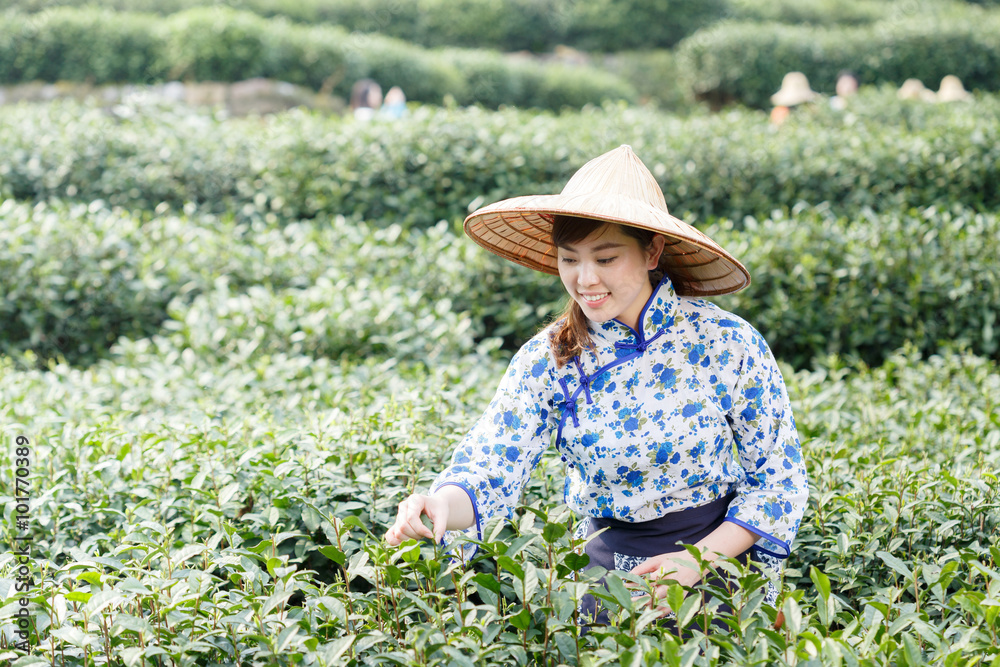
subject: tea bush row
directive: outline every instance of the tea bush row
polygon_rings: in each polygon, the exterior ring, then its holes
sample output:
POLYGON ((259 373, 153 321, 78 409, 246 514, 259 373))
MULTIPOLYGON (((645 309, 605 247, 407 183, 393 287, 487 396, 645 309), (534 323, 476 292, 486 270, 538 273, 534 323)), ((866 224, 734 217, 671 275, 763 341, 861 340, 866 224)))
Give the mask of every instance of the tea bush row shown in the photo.
POLYGON ((401 85, 409 100, 438 103, 449 97, 461 104, 480 104, 493 109, 502 104, 559 109, 562 105, 577 107, 607 99, 633 101, 636 95, 629 84, 607 72, 588 67, 573 67, 522 60, 512 61, 493 51, 449 49, 434 52, 390 37, 349 32, 337 26, 306 26, 220 7, 191 9, 165 18, 151 14, 120 13, 96 9, 55 9, 37 14, 4 13, 5 30, 0 39, 0 82, 75 81, 148 84, 170 80, 201 81, 236 81, 258 77, 277 79, 349 97, 353 82, 365 77, 375 78, 384 88, 401 85))
MULTIPOLYGON (((0 228, 8 242, 0 252, 2 350, 9 353, 31 349, 42 359, 62 357, 75 364, 90 364, 122 336, 134 339, 160 334, 176 337, 180 346, 223 357, 252 342, 259 355, 275 353, 357 359, 372 356, 433 362, 478 350, 515 349, 561 309, 564 293, 557 279, 510 264, 485 252, 445 222, 424 230, 349 222, 344 217, 269 228, 262 223, 237 223, 230 217, 176 215, 166 211, 135 215, 94 202, 89 206, 57 204, 32 206, 7 201, 0 206, 0 228)), ((960 341, 979 354, 998 357, 1000 286, 993 259, 1000 254, 1000 217, 957 208, 837 218, 822 208, 800 210, 794 216, 745 221, 741 231, 729 220, 712 221, 704 230, 747 265, 754 281, 743 293, 714 299, 723 307, 744 316, 765 334, 777 356, 800 368, 816 357, 834 353, 878 364, 886 354, 908 340, 928 354, 947 341, 960 341)))
MULTIPOLYGON (((457 46, 512 51, 551 51, 555 45, 565 44, 587 50, 612 51, 672 46, 685 36, 723 15, 729 9, 725 0, 698 2, 675 0, 668 3, 645 0, 611 3, 600 0, 501 0, 466 0, 447 2, 440 0, 419 0, 410 4, 391 0, 313 0, 294 2, 287 0, 227 0, 226 6, 253 12, 264 17, 283 17, 306 24, 329 23, 362 33, 379 33, 429 47, 457 46)), ((135 11, 162 14, 171 14, 204 5, 200 0, 113 0, 101 4, 118 12, 135 11)), ((66 6, 84 6, 92 3, 79 0, 15 0, 6 4, 27 11, 35 12, 66 6)))
POLYGON ((194 219, 165 213, 136 216, 101 204, 20 206, 9 200, 0 205, 0 227, 7 241, 0 255, 0 278, 5 286, 0 312, 6 324, 0 337, 0 351, 11 353, 30 349, 41 359, 61 357, 77 364, 90 364, 122 336, 135 339, 161 332, 181 336, 193 349, 224 356, 253 340, 260 354, 278 352, 359 359, 372 354, 403 359, 431 359, 475 351, 480 342, 495 336, 512 338, 547 317, 547 285, 528 286, 517 269, 491 257, 444 225, 406 233, 398 226, 381 229, 336 219, 327 225, 304 223, 275 228, 204 216, 194 219), (512 289, 518 289, 523 302, 508 300, 512 289))
POLYGON ((866 211, 853 218, 835 217, 821 210, 804 210, 791 217, 778 216, 758 223, 748 220, 743 231, 736 233, 725 221, 709 228, 711 235, 737 256, 744 258, 754 281, 748 289, 731 297, 715 298, 725 308, 735 311, 760 328, 777 356, 800 368, 824 353, 859 358, 875 366, 881 363, 887 353, 907 340, 928 354, 947 342, 961 342, 980 354, 1000 359, 1000 281, 993 267, 1000 252, 1000 218, 993 214, 976 214, 958 208, 930 207, 920 210, 878 214, 866 211))
MULTIPOLYGON (((586 50, 610 52, 670 47, 703 27, 724 19, 746 21, 820 25, 864 25, 888 18, 908 18, 916 14, 934 14, 942 11, 942 5, 954 12, 960 3, 916 3, 903 6, 857 0, 838 2, 827 0, 764 2, 757 0, 716 0, 700 3, 683 2, 653 3, 643 0, 615 4, 594 0, 579 1, 549 0, 542 2, 470 0, 447 3, 436 0, 401 3, 394 0, 314 0, 294 2, 287 0, 228 0, 227 7, 249 11, 268 18, 279 17, 306 24, 326 23, 339 25, 352 32, 379 33, 429 47, 455 46, 513 51, 551 51, 555 45, 563 44, 586 50)), ((101 5, 118 12, 138 12, 168 15, 204 5, 200 0, 111 0, 101 5)), ((25 12, 38 12, 59 7, 78 7, 92 4, 86 0, 14 0, 7 5, 25 12)))
MULTIPOLYGON (((812 480, 811 499, 785 577, 783 630, 770 629, 776 610, 761 605, 760 577, 744 576, 730 633, 703 637, 696 625, 681 639, 633 606, 618 577, 604 594, 619 614, 613 625, 582 636, 574 620, 575 599, 596 585, 572 550, 572 521, 560 504, 559 457, 547 455, 529 484, 514 524, 494 528, 467 569, 426 544, 387 548, 380 540, 402 495, 427 485, 492 392, 503 365, 472 356, 432 367, 365 363, 349 365, 280 354, 256 359, 238 352, 220 361, 158 338, 122 343, 113 356, 84 371, 57 364, 47 371, 18 369, 10 357, 0 361, 0 400, 7 407, 5 430, 31 435, 37 499, 32 511, 33 607, 38 621, 32 641, 40 658, 77 666, 117 658, 132 666, 162 656, 179 664, 550 664, 797 664, 963 664, 999 650, 994 597, 1000 586, 998 459, 1000 367, 973 355, 950 353, 923 360, 914 349, 902 350, 880 369, 850 368, 832 358, 811 372, 785 372, 812 480)), ((13 582, 14 561, 0 555, 5 587, 13 582)), ((7 605, 0 616, 8 630, 15 609, 7 605)), ((13 662, 21 654, 7 647, 0 657, 13 662)), ((5 447, 0 464, 12 465, 5 447)))
MULTIPOLYGON (((790 24, 804 24, 828 26, 841 25, 862 25, 872 23, 901 8, 890 3, 874 3, 863 0, 781 0, 774 2, 763 0, 729 0, 726 13, 723 18, 740 21, 775 22, 790 24)), ((910 5, 904 9, 909 13, 931 11, 937 4, 922 3, 910 5)))
MULTIPOLYGON (((1000 359, 1000 284, 993 259, 1000 255, 1000 219, 995 215, 932 209, 902 214, 865 215, 861 220, 837 219, 822 211, 803 211, 793 217, 748 222, 746 230, 737 233, 726 220, 709 226, 706 231, 747 264, 754 281, 742 294, 713 298, 723 307, 744 316, 764 334, 776 356, 802 369, 818 358, 832 353, 876 365, 906 341, 928 354, 948 343, 959 343, 980 354, 1000 359)), ((168 310, 172 320, 167 323, 192 348, 225 355, 232 342, 252 338, 264 349, 326 356, 380 354, 432 361, 472 351, 479 340, 515 349, 561 308, 565 295, 556 279, 515 267, 504 267, 501 260, 468 249, 470 242, 439 227, 428 237, 414 235, 398 241, 410 264, 386 274, 378 266, 385 254, 396 254, 368 235, 368 245, 347 245, 362 261, 327 270, 308 288, 254 289, 241 296, 222 286, 187 303, 177 302, 168 310)))
POLYGON ((988 91, 1000 90, 1000 46, 994 37, 1000 29, 1000 12, 972 9, 944 11, 939 15, 929 12, 910 17, 903 6, 898 16, 891 15, 881 21, 861 26, 791 26, 784 23, 721 22, 688 37, 677 48, 678 61, 694 92, 720 102, 735 100, 757 107, 769 108, 771 95, 779 89, 783 76, 790 71, 802 71, 817 90, 832 91, 838 72, 845 69, 854 71, 863 84, 891 83, 897 86, 912 77, 935 89, 945 75, 957 75, 967 88, 988 91))
POLYGON ((263 119, 222 119, 178 109, 126 105, 112 112, 73 103, 9 106, 0 120, 0 196, 27 200, 57 198, 101 199, 133 209, 153 209, 163 201, 178 209, 190 202, 210 213, 234 212, 243 219, 261 219, 276 223, 341 214, 382 224, 424 225, 463 218, 474 207, 506 197, 539 192, 557 192, 584 162, 623 143, 631 144, 662 185, 670 211, 679 216, 763 217, 801 202, 830 204, 838 214, 852 215, 864 207, 887 210, 956 202, 983 211, 1000 206, 1000 100, 992 95, 964 105, 902 104, 891 91, 868 91, 846 115, 823 107, 793 117, 778 129, 769 124, 764 113, 746 110, 681 118, 649 110, 609 107, 556 115, 509 109, 493 114, 479 109, 419 108, 402 120, 361 123, 295 111, 263 119))

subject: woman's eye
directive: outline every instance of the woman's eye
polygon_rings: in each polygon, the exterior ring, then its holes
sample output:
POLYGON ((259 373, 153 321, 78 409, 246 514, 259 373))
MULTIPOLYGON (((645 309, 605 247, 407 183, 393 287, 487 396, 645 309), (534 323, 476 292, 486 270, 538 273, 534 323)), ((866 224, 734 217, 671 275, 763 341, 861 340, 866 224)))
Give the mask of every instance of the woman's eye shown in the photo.
POLYGON ((570 264, 575 263, 576 259, 567 257, 562 257, 561 259, 560 257, 560 262, 566 264, 570 264))
POLYGON ((604 265, 612 263, 618 257, 609 257, 611 258, 607 258, 597 259, 598 263, 604 265))

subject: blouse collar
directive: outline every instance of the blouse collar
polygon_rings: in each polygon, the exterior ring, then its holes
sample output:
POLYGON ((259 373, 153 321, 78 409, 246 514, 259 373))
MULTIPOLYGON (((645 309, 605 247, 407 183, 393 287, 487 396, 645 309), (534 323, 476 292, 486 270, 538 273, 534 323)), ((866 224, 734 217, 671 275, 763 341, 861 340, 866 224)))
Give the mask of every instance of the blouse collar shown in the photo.
POLYGON ((626 341, 641 343, 650 339, 673 324, 679 298, 669 278, 665 275, 654 289, 640 313, 638 330, 634 330, 618 320, 614 319, 599 323, 588 320, 588 329, 591 335, 611 342, 626 341))

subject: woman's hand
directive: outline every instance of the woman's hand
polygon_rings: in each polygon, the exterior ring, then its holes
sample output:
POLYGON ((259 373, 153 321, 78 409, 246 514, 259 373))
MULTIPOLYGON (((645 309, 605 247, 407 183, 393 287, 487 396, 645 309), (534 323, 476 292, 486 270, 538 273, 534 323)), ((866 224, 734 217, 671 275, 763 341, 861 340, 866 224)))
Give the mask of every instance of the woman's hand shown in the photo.
MULTIPOLYGON (((693 586, 701 580, 702 576, 698 562, 686 551, 658 555, 650 558, 631 570, 632 574, 647 576, 653 586, 655 603, 663 616, 672 610, 664 601, 668 591, 669 579, 685 586, 693 586)), ((654 603, 648 596, 644 595, 636 598, 636 602, 654 603)))
MULTIPOLYGON (((696 558, 689 551, 685 550, 651 557, 638 566, 632 569, 631 573, 638 575, 647 575, 653 582, 670 579, 684 586, 693 586, 699 582, 704 574, 696 558)), ((704 559, 713 563, 717 557, 736 557, 750 549, 758 537, 754 533, 730 521, 724 521, 721 525, 695 544, 700 550, 704 559)), ((653 586, 656 600, 660 602, 657 608, 666 612, 670 609, 661 602, 669 590, 666 583, 653 586)))
POLYGON ((447 484, 434 491, 433 495, 412 494, 399 504, 396 520, 386 533, 385 538, 390 545, 396 546, 409 539, 429 538, 440 544, 446 530, 464 530, 472 526, 475 520, 475 509, 468 493, 457 485, 447 484), (432 528, 426 527, 420 519, 424 514, 431 520, 432 528))
POLYGON ((395 522, 386 533, 385 538, 390 545, 396 546, 409 539, 417 539, 426 538, 433 539, 436 544, 440 542, 448 525, 450 507, 447 499, 439 496, 431 496, 412 494, 398 505, 398 512, 395 522), (434 530, 428 529, 421 520, 421 516, 426 514, 431 521, 434 530))
MULTIPOLYGON (((651 575, 647 577, 654 581, 669 579, 685 586, 693 586, 701 580, 702 574, 698 563, 688 551, 663 554, 649 558, 641 564, 630 570, 635 575, 651 575)), ((661 597, 666 594, 667 584, 656 586, 657 597, 661 597)))

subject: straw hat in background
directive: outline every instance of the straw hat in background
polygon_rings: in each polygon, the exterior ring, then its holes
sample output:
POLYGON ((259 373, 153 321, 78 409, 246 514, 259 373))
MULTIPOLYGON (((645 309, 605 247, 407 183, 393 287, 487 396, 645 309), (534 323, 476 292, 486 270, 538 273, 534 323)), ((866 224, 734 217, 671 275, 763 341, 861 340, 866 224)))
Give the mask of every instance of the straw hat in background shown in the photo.
POLYGON ((947 75, 942 79, 937 96, 938 102, 966 101, 972 99, 972 95, 965 89, 960 79, 954 75, 947 75))
POLYGON ((907 100, 934 101, 938 98, 934 92, 926 88, 920 79, 910 78, 905 81, 897 92, 898 98, 907 100))
POLYGON ((658 267, 670 277, 677 294, 699 296, 724 294, 738 291, 750 284, 750 274, 743 265, 702 232, 669 214, 662 191, 653 176, 628 145, 623 145, 587 162, 573 175, 560 194, 521 196, 503 200, 478 209, 466 218, 464 228, 469 236, 487 250, 516 263, 558 276, 557 253, 551 239, 553 215, 566 215, 633 226, 663 234, 668 238, 658 267))
POLYGON ((820 95, 811 89, 807 77, 802 72, 794 71, 786 74, 783 78, 780 90, 770 98, 773 105, 791 107, 806 102, 814 100, 820 95))

